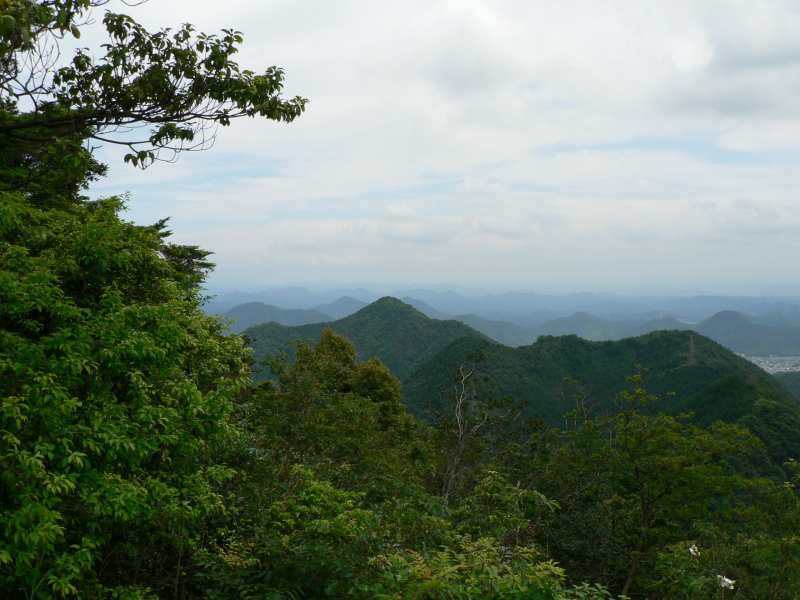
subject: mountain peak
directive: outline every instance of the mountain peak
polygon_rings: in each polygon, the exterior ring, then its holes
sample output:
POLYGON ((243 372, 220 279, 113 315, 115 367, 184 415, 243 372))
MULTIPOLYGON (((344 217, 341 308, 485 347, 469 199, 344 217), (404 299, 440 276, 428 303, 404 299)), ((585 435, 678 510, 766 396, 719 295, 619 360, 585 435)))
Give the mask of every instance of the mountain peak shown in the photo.
POLYGON ((352 317, 371 315, 378 315, 385 316, 392 315, 395 317, 402 315, 407 316, 414 316, 425 319, 429 318, 421 312, 409 304, 397 298, 390 296, 385 296, 367 305, 352 315, 352 317))

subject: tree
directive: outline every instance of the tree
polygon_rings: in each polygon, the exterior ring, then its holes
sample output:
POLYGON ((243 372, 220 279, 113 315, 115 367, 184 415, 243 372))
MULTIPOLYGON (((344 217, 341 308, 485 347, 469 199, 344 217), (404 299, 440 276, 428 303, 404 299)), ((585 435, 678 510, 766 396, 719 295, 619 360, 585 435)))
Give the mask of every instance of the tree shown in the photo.
POLYGON ((2 0, 0 24, 0 145, 16 144, 28 149, 66 139, 81 141, 90 140, 123 145, 131 149, 124 159, 143 167, 167 153, 170 159, 182 150, 206 149, 213 141, 215 125, 227 126, 234 118, 258 116, 289 123, 303 112, 308 101, 302 97, 282 98, 284 70, 271 66, 261 74, 241 68, 233 59, 243 39, 242 33, 228 28, 219 35, 197 34, 189 23, 175 30, 148 31, 127 15, 107 12, 102 19, 109 39, 103 46, 104 55, 95 61, 88 49, 78 49, 68 65, 55 69, 60 52, 59 40, 68 35, 77 38, 89 10, 106 4, 108 0, 2 0), (142 128, 150 129, 146 134, 139 133, 142 128))
POLYGON ((242 36, 229 29, 220 36, 196 35, 188 24, 175 31, 147 32, 129 16, 107 13, 103 20, 110 39, 97 63, 82 49, 64 68, 54 68, 63 36, 78 36, 91 8, 106 4, 105 0, 0 0, 0 596, 12 598, 95 597, 186 597, 192 594, 190 573, 215 521, 226 511, 224 492, 235 471, 219 459, 219 448, 234 446, 240 434, 229 419, 235 403, 250 381, 249 354, 240 338, 228 336, 219 322, 202 314, 200 285, 211 265, 204 249, 170 243, 165 219, 151 226, 138 226, 121 219, 122 198, 88 201, 82 191, 106 170, 93 156, 92 140, 124 144, 132 150, 126 159, 143 167, 163 153, 202 147, 206 129, 245 115, 289 122, 302 112, 306 100, 280 98, 284 73, 275 67, 258 76, 231 61, 242 36), (130 128, 151 128, 145 140, 131 136, 130 128))
POLYGON ((550 521, 546 534, 547 544, 572 577, 582 580, 599 581, 624 594, 654 592, 660 588, 654 570, 659 554, 672 544, 691 539, 708 524, 721 525, 729 519, 733 500, 742 496, 746 482, 736 469, 764 450, 753 435, 738 426, 722 423, 703 428, 690 424, 685 417, 646 414, 657 399, 646 391, 641 376, 631 377, 631 388, 620 395, 620 414, 599 418, 586 418, 569 431, 544 431, 535 441, 526 468, 528 472, 527 483, 559 503, 560 509, 550 521))

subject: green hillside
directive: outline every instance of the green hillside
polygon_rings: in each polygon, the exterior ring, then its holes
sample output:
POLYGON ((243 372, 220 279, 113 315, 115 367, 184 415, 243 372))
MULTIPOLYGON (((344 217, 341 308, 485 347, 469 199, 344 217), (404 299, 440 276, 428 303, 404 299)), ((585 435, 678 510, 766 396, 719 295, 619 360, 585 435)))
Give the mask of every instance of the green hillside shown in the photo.
POLYGON ((292 342, 303 341, 316 344, 324 328, 329 327, 353 342, 361 359, 377 357, 385 364, 402 380, 451 342, 464 336, 489 341, 483 335, 460 322, 452 320, 435 320, 429 318, 411 306, 395 298, 385 297, 369 305, 352 315, 333 322, 311 324, 294 327, 286 327, 271 323, 251 327, 244 332, 254 352, 257 361, 277 352, 291 350, 292 342))
POLYGON ((234 307, 224 315, 225 319, 232 321, 230 327, 231 331, 239 333, 252 326, 263 323, 275 322, 282 325, 293 326, 323 322, 331 320, 330 316, 317 310, 291 309, 281 308, 261 302, 248 302, 234 307))
POLYGON ((641 369, 649 390, 662 398, 651 410, 675 413, 691 411, 702 425, 718 420, 744 423, 764 440, 774 458, 800 455, 800 406, 787 390, 761 369, 711 340, 692 331, 660 331, 617 341, 588 341, 575 336, 542 336, 535 344, 514 348, 502 345, 458 321, 432 320, 402 301, 386 297, 345 318, 331 322, 288 327, 273 323, 259 325, 244 331, 258 361, 282 351, 291 351, 295 342, 316 343, 326 326, 352 340, 361 359, 378 357, 402 380, 406 406, 418 414, 424 414, 429 407, 441 403, 460 365, 477 364, 478 385, 484 397, 510 398, 525 405, 527 414, 557 426, 565 413, 575 408, 577 389, 585 398, 585 404, 596 414, 615 412, 615 398, 626 385, 627 378, 641 369))
POLYGON ((591 342, 572 336, 540 338, 535 344, 514 349, 475 338, 465 338, 454 341, 403 381, 406 404, 415 412, 424 413, 426 407, 438 404, 452 386, 452 378, 460 365, 477 365, 478 384, 485 396, 508 397, 522 403, 529 415, 557 426, 565 413, 575 408, 575 389, 581 390, 590 409, 596 413, 615 412, 615 396, 625 387, 627 377, 642 369, 648 389, 661 397, 660 405, 652 407, 654 411, 693 412, 699 424, 722 420, 746 424, 765 441, 773 457, 782 458, 800 453, 800 405, 768 374, 711 340, 692 332, 664 331, 619 341, 591 342))
POLYGON ((773 375, 776 379, 800 401, 800 372, 781 372, 773 375))

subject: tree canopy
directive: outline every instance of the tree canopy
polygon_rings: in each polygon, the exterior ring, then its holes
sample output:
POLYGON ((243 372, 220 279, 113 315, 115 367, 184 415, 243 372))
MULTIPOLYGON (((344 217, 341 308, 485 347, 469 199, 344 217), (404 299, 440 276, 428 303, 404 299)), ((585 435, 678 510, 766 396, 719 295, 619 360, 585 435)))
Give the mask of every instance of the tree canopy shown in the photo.
POLYGON ((24 145, 67 137, 124 145, 131 150, 124 159, 142 167, 159 158, 172 158, 181 150, 206 149, 213 141, 216 126, 227 126, 235 118, 259 116, 276 121, 291 122, 303 112, 308 101, 302 97, 283 98, 284 70, 273 65, 260 73, 241 68, 233 59, 243 39, 241 32, 226 28, 218 35, 198 33, 190 23, 173 30, 148 31, 127 14, 106 12, 102 20, 108 39, 97 59, 89 48, 78 48, 66 65, 58 67, 62 40, 67 36, 78 38, 90 10, 106 4, 108 0, 3 0, 0 21, 0 139, 24 145))

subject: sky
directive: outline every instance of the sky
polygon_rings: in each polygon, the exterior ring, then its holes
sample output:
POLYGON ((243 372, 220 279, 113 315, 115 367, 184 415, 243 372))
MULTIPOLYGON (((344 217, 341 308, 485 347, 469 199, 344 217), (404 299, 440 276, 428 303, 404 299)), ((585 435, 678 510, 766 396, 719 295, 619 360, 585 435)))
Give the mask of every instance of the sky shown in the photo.
POLYGON ((257 71, 274 64, 286 69, 286 94, 310 98, 307 113, 290 125, 246 118, 220 130, 214 149, 182 155, 176 164, 157 164, 144 172, 123 164, 114 148, 101 150, 110 167, 110 176, 92 188, 94 196, 130 192, 128 219, 145 224, 169 215, 175 240, 212 249, 217 267, 208 284, 216 290, 294 284, 324 287, 370 282, 392 286, 445 284, 464 288, 558 292, 800 294, 800 35, 800 4, 796 0, 536 1, 427 0, 420 2, 225 0, 153 0, 129 11, 148 28, 174 26, 188 20, 207 33, 232 26, 246 35, 238 63, 257 71))

